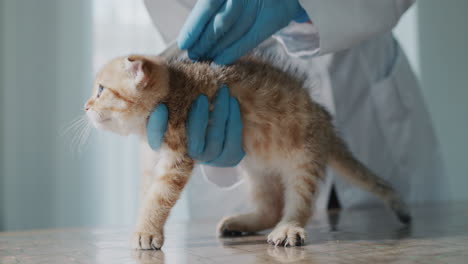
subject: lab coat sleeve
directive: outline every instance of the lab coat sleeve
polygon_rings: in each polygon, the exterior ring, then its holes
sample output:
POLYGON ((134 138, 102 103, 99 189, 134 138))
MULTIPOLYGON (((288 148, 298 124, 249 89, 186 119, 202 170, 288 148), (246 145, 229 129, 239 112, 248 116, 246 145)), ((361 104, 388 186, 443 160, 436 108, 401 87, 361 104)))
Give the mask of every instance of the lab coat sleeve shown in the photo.
POLYGON ((306 11, 315 27, 317 28, 320 40, 319 45, 319 54, 332 53, 349 48, 374 36, 391 30, 397 23, 402 15, 414 2, 414 0, 298 0, 306 11))

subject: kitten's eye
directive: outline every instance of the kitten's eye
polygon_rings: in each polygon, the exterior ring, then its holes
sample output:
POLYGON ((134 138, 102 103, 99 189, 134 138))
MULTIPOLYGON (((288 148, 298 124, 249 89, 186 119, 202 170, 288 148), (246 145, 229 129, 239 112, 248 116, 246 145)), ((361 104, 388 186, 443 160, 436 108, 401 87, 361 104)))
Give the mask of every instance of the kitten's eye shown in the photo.
POLYGON ((102 85, 99 85, 97 97, 98 99, 100 97, 102 92, 103 92, 104 88, 102 85))

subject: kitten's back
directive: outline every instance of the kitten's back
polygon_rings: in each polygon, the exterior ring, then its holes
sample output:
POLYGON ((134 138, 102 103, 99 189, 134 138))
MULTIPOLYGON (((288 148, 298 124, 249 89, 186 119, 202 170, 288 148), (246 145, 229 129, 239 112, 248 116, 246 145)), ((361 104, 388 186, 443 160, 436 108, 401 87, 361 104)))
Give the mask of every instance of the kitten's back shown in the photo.
POLYGON ((243 147, 247 154, 272 165, 290 157, 295 153, 317 153, 325 157, 324 162, 328 163, 346 179, 381 198, 393 209, 400 220, 406 224, 411 220, 405 205, 400 199, 390 184, 381 179, 373 173, 364 165, 354 158, 343 141, 338 136, 332 124, 330 115, 322 106, 312 100, 304 86, 303 79, 297 78, 298 74, 292 74, 271 65, 267 61, 252 57, 246 57, 230 66, 216 66, 212 67, 207 63, 194 63, 190 61, 177 61, 169 64, 172 84, 170 88, 184 93, 186 98, 191 98, 184 103, 188 109, 191 101, 200 93, 206 94, 211 101, 220 85, 226 84, 229 88, 231 95, 238 100, 242 116, 243 128, 243 147))

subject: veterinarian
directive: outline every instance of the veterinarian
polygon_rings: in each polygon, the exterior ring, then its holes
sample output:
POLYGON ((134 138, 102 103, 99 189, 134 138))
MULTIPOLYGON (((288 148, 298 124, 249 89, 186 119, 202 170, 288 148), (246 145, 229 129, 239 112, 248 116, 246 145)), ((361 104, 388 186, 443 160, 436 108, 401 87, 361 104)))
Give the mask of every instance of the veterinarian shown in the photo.
MULTIPOLYGON (((445 195, 446 188, 441 157, 431 121, 417 82, 404 53, 392 34, 392 30, 406 10, 413 4, 412 0, 280 0, 202 0, 198 1, 144 0, 156 27, 168 42, 176 38, 180 48, 188 51, 189 57, 194 60, 212 60, 218 64, 230 64, 255 48, 274 53, 302 69, 317 82, 311 91, 313 98, 321 103, 333 114, 336 127, 355 155, 380 176, 391 182, 408 202, 419 202, 442 199, 445 195)), ((241 161, 244 155, 241 145, 242 122, 229 118, 239 112, 238 108, 223 107, 209 112, 207 98, 202 95, 193 104, 187 125, 189 155, 202 163, 206 174, 221 185, 228 185, 234 183, 227 175, 236 175, 235 170, 215 167, 233 167, 241 161)), ((333 185, 341 208, 364 206, 377 203, 377 199, 342 180, 329 171, 316 203, 317 209, 325 209, 328 204, 333 185)), ((158 106, 150 117, 148 125, 148 138, 152 148, 157 149, 161 142, 167 120, 167 113, 162 106, 158 106)), ((233 209, 243 202, 235 187, 225 192, 215 191, 213 205, 221 200, 226 208, 230 202, 233 209)), ((218 105, 229 105, 229 97, 218 98, 218 105)), ((210 195, 210 191, 196 192, 197 197, 210 195)), ((206 188, 199 183, 196 188, 206 188)))

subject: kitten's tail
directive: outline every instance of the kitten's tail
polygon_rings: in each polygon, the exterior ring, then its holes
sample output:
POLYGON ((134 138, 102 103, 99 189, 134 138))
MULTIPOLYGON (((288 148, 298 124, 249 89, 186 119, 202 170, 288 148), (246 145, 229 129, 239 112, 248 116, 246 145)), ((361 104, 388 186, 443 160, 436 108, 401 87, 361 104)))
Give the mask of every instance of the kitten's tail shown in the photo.
POLYGON ((336 136, 332 145, 333 146, 329 160, 330 165, 343 177, 352 183, 357 185, 366 190, 376 195, 383 200, 394 212, 400 221, 405 224, 409 224, 412 220, 406 205, 399 196, 390 184, 381 178, 380 178, 354 157, 342 140, 336 136))

